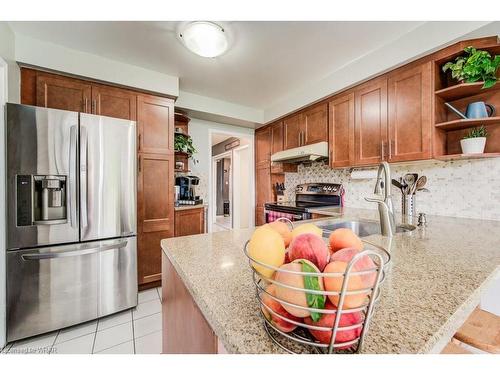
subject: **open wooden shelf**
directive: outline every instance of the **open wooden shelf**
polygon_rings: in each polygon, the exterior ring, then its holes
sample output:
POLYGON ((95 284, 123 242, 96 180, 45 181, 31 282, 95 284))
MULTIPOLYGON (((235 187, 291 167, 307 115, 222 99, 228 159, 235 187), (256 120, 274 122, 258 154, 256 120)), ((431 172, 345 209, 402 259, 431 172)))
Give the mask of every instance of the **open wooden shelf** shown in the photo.
POLYGON ((434 124, 437 129, 448 130, 458 130, 483 125, 495 125, 500 124, 500 116, 493 117, 474 119, 458 119, 445 122, 438 123, 434 124))
POLYGON ((500 157, 500 153, 478 153, 476 154, 459 154, 445 155, 434 157, 434 159, 442 161, 463 160, 476 159, 495 158, 500 157))
POLYGON ((468 83, 464 83, 456 85, 435 91, 435 95, 441 98, 446 101, 451 101, 475 95, 487 90, 489 89, 482 89, 484 82, 480 82, 468 83))

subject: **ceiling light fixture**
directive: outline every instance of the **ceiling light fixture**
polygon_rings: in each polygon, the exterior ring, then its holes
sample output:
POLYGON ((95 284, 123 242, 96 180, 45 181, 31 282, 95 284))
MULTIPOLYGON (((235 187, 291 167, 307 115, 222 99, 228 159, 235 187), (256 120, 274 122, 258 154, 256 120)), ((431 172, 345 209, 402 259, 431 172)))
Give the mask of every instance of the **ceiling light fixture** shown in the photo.
POLYGON ((179 37, 187 48, 198 55, 204 57, 215 57, 220 55, 226 51, 228 44, 224 29, 220 26, 212 22, 204 21, 196 21, 190 23, 184 27, 184 29, 180 32, 179 37))

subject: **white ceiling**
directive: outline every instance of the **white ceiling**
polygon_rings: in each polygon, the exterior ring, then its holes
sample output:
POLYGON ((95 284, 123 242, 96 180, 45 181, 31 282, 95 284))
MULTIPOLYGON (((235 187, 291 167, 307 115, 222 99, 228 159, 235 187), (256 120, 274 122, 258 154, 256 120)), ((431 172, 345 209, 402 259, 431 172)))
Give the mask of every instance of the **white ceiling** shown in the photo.
POLYGON ((9 22, 15 32, 75 49, 180 77, 180 90, 260 109, 268 108, 284 97, 305 87, 312 82, 318 81, 334 71, 378 48, 397 39, 423 23, 421 22, 220 22, 227 32, 230 42, 230 48, 225 54, 214 59, 202 58, 185 49, 175 35, 183 22, 9 22))

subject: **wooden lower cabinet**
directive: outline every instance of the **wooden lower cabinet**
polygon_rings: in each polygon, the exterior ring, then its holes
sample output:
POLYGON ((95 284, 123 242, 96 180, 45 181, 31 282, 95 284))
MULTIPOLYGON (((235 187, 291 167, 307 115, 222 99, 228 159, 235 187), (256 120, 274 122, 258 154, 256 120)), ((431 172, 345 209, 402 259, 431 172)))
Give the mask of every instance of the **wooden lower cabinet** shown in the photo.
POLYGON ((258 226, 265 224, 265 208, 261 206, 262 207, 256 207, 255 212, 255 225, 258 226))
POLYGON ((204 317, 184 284, 165 254, 162 257, 162 354, 214 354, 218 353, 218 338, 204 317))
POLYGON ((197 207, 199 208, 194 208, 178 210, 175 211, 175 237, 192 235, 205 233, 205 207, 197 207))
POLYGON ((174 236, 174 206, 173 202, 174 192, 174 155, 139 154, 138 163, 138 174, 137 199, 138 207, 137 211, 138 223, 138 279, 139 285, 159 281, 161 277, 161 250, 160 243, 161 239, 174 236))

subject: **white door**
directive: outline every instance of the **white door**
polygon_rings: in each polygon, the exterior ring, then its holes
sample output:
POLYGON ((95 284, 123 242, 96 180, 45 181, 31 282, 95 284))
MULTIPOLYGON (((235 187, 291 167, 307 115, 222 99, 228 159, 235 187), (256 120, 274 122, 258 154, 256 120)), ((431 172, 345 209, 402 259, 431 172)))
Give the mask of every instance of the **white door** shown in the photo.
POLYGON ((250 228, 252 207, 251 198, 252 193, 251 182, 251 156, 250 147, 247 145, 233 151, 233 223, 233 228, 238 229, 250 228))

